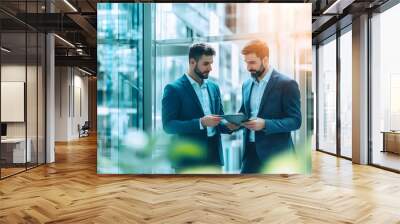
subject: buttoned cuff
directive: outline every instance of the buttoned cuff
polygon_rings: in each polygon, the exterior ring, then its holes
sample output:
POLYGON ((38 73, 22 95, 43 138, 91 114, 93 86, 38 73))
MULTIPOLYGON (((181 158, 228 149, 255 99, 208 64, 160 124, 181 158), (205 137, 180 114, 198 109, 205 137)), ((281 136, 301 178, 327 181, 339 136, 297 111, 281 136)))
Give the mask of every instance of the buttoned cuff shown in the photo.
POLYGON ((199 119, 200 130, 203 130, 204 128, 201 122, 201 119, 199 119))

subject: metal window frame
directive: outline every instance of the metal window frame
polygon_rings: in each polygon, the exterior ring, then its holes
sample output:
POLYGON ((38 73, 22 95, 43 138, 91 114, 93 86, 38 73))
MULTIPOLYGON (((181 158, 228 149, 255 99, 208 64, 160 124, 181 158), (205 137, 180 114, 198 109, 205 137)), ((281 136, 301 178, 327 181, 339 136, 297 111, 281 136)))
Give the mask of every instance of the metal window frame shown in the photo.
POLYGON ((143 127, 143 130, 150 134, 152 133, 153 129, 153 123, 152 118, 157 108, 152 108, 153 102, 155 101, 154 97, 155 97, 154 91, 155 91, 154 85, 155 81, 155 75, 152 69, 154 61, 152 57, 153 57, 153 53, 154 49, 152 43, 154 32, 152 22, 152 11, 153 3, 142 3, 143 27, 143 43, 143 71, 142 75, 143 85, 143 103, 142 108, 138 108, 143 110, 143 123, 139 122, 138 121, 139 127, 143 127))
POLYGON ((389 0, 377 8, 371 11, 368 11, 368 15, 367 28, 368 26, 367 35, 367 43, 368 47, 367 60, 368 64, 367 75, 368 90, 367 103, 368 110, 367 114, 368 124, 367 128, 368 136, 368 157, 367 159, 368 165, 388 171, 398 173, 400 173, 400 170, 392 168, 379 164, 373 162, 373 148, 372 125, 372 104, 373 106, 372 97, 373 92, 372 85, 372 45, 372 21, 374 12, 379 14, 383 13, 388 10, 400 3, 400 0, 389 0))
POLYGON ((341 101, 340 92, 341 88, 340 87, 341 81, 340 48, 340 37, 346 33, 352 31, 351 27, 352 23, 351 23, 342 28, 338 27, 335 33, 319 41, 316 45, 316 151, 321 152, 341 158, 352 161, 352 158, 342 155, 341 144, 341 128, 340 105, 341 101), (318 50, 321 44, 322 43, 326 44, 332 41, 336 41, 336 61, 335 59, 336 67, 336 152, 334 153, 330 152, 319 147, 319 129, 320 131, 319 122, 319 117, 320 113, 319 108, 319 99, 320 95, 319 91, 320 87, 319 78, 319 52, 318 50))
MULTIPOLYGON (((385 170, 397 173, 400 173, 400 170, 395 169, 377 164, 373 163, 373 153, 372 130, 372 72, 372 25, 371 21, 373 17, 373 13, 382 13, 400 3, 400 0, 389 0, 382 5, 377 8, 368 11, 368 26, 367 35, 368 47, 367 62, 368 66, 367 73, 368 103, 367 108, 368 106, 368 125, 367 123, 368 131, 368 158, 367 165, 368 165, 385 170)), ((348 157, 341 155, 340 138, 338 142, 339 135, 341 131, 340 123, 336 125, 340 130, 336 130, 337 134, 336 144, 337 148, 336 153, 331 153, 319 148, 319 104, 319 66, 318 62, 319 56, 318 51, 320 43, 325 41, 332 37, 328 35, 328 37, 324 39, 319 41, 316 45, 316 151, 322 152, 327 154, 346 159, 351 161, 353 159, 348 157)), ((340 36, 344 34, 347 27, 351 25, 351 23, 339 31, 340 35, 336 34, 336 38, 337 49, 340 44, 340 36)), ((337 77, 339 77, 337 80, 336 85, 340 85, 340 67, 339 68, 339 73, 337 69, 337 77)), ((340 97, 340 92, 336 92, 337 106, 341 107, 340 106, 340 99, 338 101, 338 96, 340 97)), ((336 122, 340 122, 340 118, 338 115, 340 116, 340 110, 337 109, 337 117, 336 122)), ((339 58, 340 63, 340 51, 337 51, 337 59, 339 58)), ((340 87, 337 86, 337 90, 340 91, 340 87)))

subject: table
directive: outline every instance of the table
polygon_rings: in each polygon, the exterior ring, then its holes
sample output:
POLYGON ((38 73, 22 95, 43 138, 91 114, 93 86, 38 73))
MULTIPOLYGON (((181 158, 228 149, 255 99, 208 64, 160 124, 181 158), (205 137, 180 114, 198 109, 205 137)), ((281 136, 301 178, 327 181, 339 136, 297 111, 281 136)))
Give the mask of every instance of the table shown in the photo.
POLYGON ((380 133, 383 133, 383 151, 381 152, 390 152, 398 154, 400 154, 400 131, 384 131, 380 133))
POLYGON ((22 163, 31 162, 31 145, 32 143, 30 138, 27 138, 26 142, 28 143, 26 149, 27 147, 26 154, 25 151, 25 138, 8 138, 4 139, 1 139, 1 157, 6 160, 6 163, 22 163))

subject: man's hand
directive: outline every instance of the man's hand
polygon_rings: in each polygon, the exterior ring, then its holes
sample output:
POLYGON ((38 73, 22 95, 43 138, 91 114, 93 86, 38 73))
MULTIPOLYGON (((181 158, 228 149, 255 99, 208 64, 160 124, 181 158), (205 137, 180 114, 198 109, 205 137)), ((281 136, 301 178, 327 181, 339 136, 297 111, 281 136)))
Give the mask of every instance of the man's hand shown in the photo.
POLYGON ((238 125, 234 125, 236 124, 230 123, 229 122, 224 125, 231 131, 235 131, 239 129, 241 127, 238 125))
POLYGON ((256 118, 256 119, 245 122, 243 124, 246 128, 254 131, 258 131, 264 129, 265 127, 265 120, 261 118, 256 118))
POLYGON ((214 127, 218 125, 222 119, 223 118, 213 115, 209 115, 205 116, 201 118, 200 119, 201 123, 203 126, 204 127, 214 127))

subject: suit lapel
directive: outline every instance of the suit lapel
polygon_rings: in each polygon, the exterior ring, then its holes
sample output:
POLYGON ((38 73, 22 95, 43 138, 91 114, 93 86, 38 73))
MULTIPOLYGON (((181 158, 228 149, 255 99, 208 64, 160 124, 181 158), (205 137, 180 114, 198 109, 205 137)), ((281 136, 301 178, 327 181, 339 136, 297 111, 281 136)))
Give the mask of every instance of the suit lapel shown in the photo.
POLYGON ((183 75, 182 80, 187 91, 186 91, 189 95, 194 101, 197 106, 199 107, 203 114, 203 115, 205 114, 202 107, 197 95, 193 87, 190 82, 186 76, 187 75, 183 75))
POLYGON ((213 99, 215 99, 214 92, 211 88, 210 85, 206 84, 209 97, 211 109, 211 113, 213 114, 217 114, 216 110, 215 112, 216 105, 214 105, 214 102, 217 102, 213 99))
POLYGON ((247 85, 245 86, 244 91, 244 98, 245 102, 244 107, 245 105, 245 111, 247 116, 250 116, 251 113, 250 108, 250 103, 251 91, 253 86, 253 82, 252 81, 247 85))
POLYGON ((257 117, 258 116, 259 116, 261 112, 269 94, 273 88, 276 80, 276 77, 275 70, 274 70, 271 75, 270 80, 269 80, 265 89, 261 100, 259 109, 257 117))

